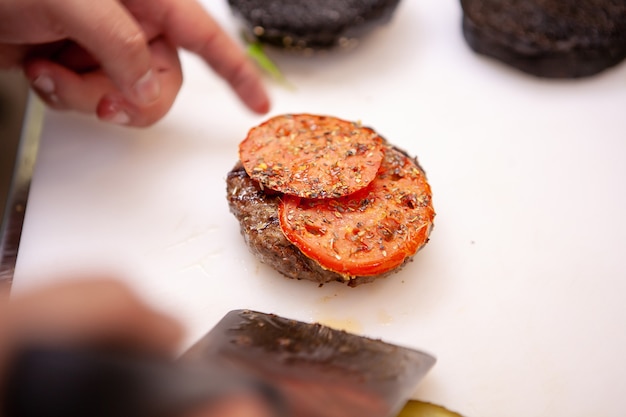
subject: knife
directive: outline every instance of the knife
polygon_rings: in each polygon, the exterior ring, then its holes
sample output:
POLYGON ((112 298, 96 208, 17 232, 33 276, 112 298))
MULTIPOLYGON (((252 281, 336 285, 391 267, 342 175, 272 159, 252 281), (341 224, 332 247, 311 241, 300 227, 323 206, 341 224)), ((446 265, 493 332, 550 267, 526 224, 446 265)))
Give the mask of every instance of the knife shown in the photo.
POLYGON ((395 417, 413 393, 421 380, 436 362, 436 358, 426 352, 338 330, 316 323, 307 323, 271 314, 248 310, 235 310, 230 312, 203 338, 180 359, 191 363, 220 364, 232 372, 260 379, 276 389, 282 395, 288 415, 296 417, 395 417))

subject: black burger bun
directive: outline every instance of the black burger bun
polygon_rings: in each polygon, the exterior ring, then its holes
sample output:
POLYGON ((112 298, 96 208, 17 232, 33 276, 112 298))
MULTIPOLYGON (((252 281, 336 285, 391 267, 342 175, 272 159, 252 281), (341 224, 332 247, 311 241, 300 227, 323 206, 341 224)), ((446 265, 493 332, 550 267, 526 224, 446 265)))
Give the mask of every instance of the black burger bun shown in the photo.
POLYGON ((626 0, 460 0, 463 11, 462 27, 465 40, 474 51, 497 59, 524 72, 540 77, 557 78, 576 78, 594 75, 621 62, 626 56, 626 0))
POLYGON ((330 49, 339 46, 353 46, 358 38, 376 27, 389 22, 400 0, 227 0, 233 12, 241 21, 247 34, 262 43, 287 49, 308 50, 330 49))

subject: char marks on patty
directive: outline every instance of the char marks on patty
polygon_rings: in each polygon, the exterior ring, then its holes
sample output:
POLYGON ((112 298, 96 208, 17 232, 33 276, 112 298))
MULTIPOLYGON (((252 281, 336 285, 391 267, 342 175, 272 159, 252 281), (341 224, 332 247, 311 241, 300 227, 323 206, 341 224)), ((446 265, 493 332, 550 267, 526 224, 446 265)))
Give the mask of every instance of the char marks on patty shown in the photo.
MULTIPOLYGON (((350 286, 355 286, 388 276, 400 270, 406 263, 411 261, 413 257, 409 255, 400 266, 390 271, 378 275, 362 276, 353 276, 341 274, 324 268, 316 261, 308 257, 286 238, 281 228, 279 217, 279 207, 282 194, 264 189, 247 174, 242 164, 239 161, 227 176, 227 198, 230 210, 239 222, 241 232, 247 245, 259 261, 270 266, 289 278, 309 280, 322 284, 334 281, 346 283, 350 286)), ((388 152, 407 156, 404 152, 392 147, 388 147, 388 152)), ((411 159, 418 171, 423 172, 416 160, 411 159)))

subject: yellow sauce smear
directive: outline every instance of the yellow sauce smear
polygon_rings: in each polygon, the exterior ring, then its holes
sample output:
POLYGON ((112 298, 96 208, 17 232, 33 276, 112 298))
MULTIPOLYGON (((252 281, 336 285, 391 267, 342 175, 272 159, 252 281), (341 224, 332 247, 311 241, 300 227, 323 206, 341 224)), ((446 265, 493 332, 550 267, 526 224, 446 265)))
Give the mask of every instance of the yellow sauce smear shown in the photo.
POLYGON ((414 400, 410 400, 396 417, 463 417, 462 415, 435 404, 414 400))

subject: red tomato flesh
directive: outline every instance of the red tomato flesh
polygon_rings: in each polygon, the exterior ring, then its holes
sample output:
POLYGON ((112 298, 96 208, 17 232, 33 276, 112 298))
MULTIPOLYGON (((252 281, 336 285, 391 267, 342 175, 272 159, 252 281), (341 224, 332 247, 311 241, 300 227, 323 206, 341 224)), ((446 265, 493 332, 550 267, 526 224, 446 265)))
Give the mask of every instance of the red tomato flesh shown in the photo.
POLYGON ((287 239, 295 245, 307 256, 317 261, 322 267, 347 276, 367 276, 383 274, 399 266, 427 242, 435 214, 432 204, 431 190, 423 172, 413 160, 394 148, 385 146, 382 164, 375 178, 366 188, 344 197, 329 199, 309 199, 285 194, 279 206, 279 213, 281 228, 287 239))
POLYGON ((363 127, 358 124, 332 117, 303 114, 277 116, 250 130, 249 134, 239 147, 240 158, 248 175, 257 181, 264 187, 287 194, 308 198, 335 198, 353 193, 365 187, 375 178, 383 157, 382 149, 383 139, 371 129, 363 127))

